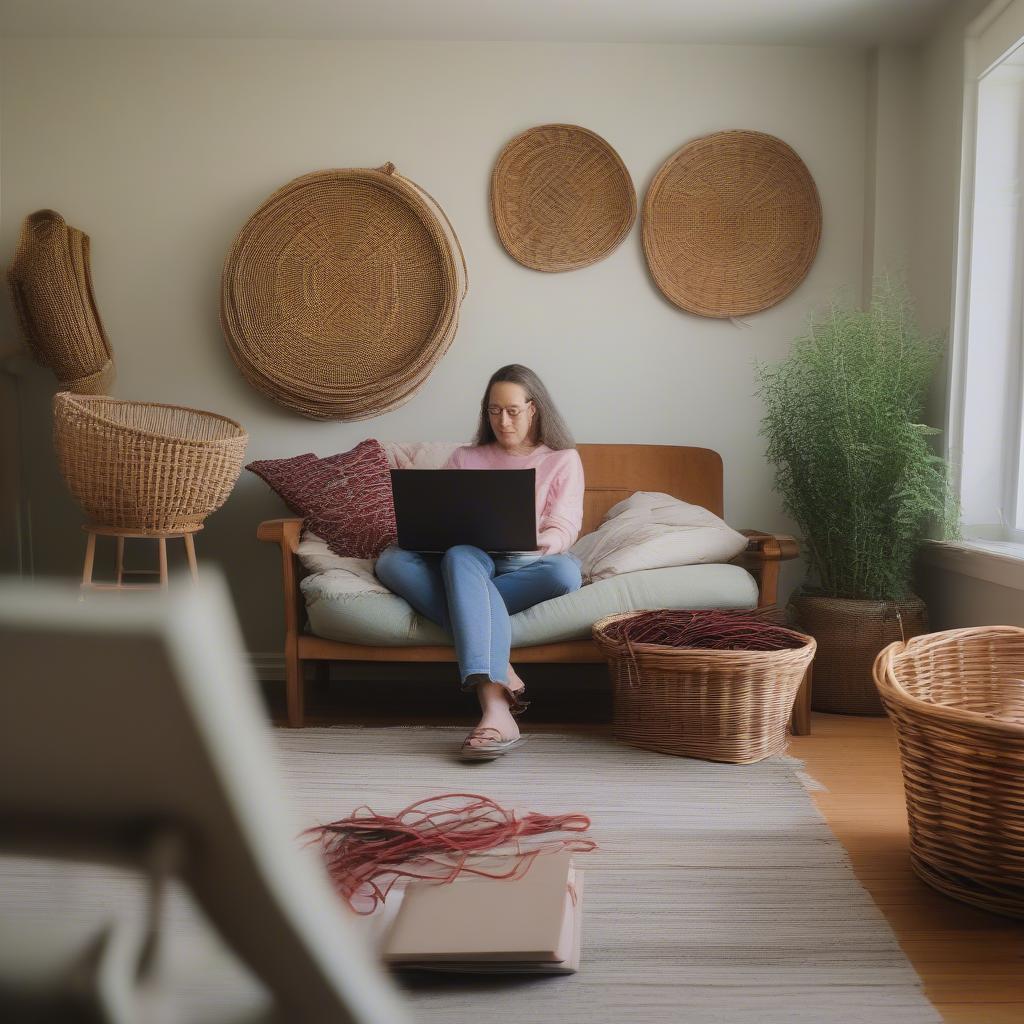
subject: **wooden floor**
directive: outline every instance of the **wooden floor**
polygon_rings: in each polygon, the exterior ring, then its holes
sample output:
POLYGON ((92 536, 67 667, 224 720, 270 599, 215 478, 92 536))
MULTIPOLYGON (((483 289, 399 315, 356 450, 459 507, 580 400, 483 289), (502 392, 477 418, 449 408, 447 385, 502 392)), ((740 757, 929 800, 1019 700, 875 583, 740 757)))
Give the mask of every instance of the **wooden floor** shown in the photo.
MULTIPOLYGON (((942 896, 917 879, 910 869, 904 795, 893 729, 888 719, 814 714, 811 736, 792 738, 789 753, 804 760, 810 775, 828 788, 813 795, 820 810, 849 853, 855 873, 882 910, 924 982, 926 993, 948 1022, 962 1024, 1024 1024, 1024 923, 982 912, 942 896)), ((434 675, 405 685, 382 679, 359 687, 309 684, 309 724, 397 725, 395 708, 402 708, 402 723, 471 725, 471 705, 457 691, 441 666, 434 675)), ((534 699, 526 731, 571 731, 610 732, 610 696, 606 682, 566 665, 547 677, 544 666, 531 667, 530 684, 534 699)), ((282 686, 267 686, 268 703, 276 721, 283 724, 282 686)))
POLYGON ((828 788, 814 796, 818 806, 849 854, 856 874, 882 910, 924 982, 926 993, 947 1021, 962 1024, 1020 1024, 1024 1021, 1024 923, 976 910, 940 895, 915 877, 909 866, 906 814, 898 756, 890 720, 814 714, 811 736, 792 738, 789 753, 804 760, 809 774, 828 788))

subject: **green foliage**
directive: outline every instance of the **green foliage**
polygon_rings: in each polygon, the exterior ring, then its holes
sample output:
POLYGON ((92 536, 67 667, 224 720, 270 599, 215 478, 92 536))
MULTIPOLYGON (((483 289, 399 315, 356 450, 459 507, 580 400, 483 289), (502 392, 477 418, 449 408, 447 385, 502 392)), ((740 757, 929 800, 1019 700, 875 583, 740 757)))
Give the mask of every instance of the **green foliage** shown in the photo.
POLYGON ((757 370, 766 411, 761 432, 768 440, 767 457, 776 469, 776 485, 786 510, 800 528, 810 569, 826 596, 896 600, 910 593, 914 555, 930 528, 938 522, 944 534, 957 529, 946 464, 934 451, 930 440, 938 431, 921 423, 927 389, 942 353, 942 339, 925 335, 918 329, 905 289, 883 281, 877 286, 869 310, 842 308, 838 303, 793 344, 788 358, 778 366, 758 365, 757 370))

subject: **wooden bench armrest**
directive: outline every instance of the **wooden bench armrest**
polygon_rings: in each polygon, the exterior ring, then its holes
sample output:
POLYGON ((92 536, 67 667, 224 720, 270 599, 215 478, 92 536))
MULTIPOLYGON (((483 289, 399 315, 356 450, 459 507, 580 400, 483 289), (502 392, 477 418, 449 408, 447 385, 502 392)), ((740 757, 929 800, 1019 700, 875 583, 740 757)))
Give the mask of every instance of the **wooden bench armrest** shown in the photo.
POLYGON ((794 558, 799 554, 799 544, 791 536, 772 534, 750 529, 738 531, 746 537, 748 542, 746 550, 736 557, 733 561, 747 569, 756 579, 759 589, 758 607, 764 607, 776 604, 777 597, 780 562, 794 558))
POLYGON ((290 553, 294 554, 297 550, 301 535, 302 527, 302 520, 297 518, 283 518, 264 521, 260 523, 257 529, 257 538, 262 541, 279 544, 290 553))
POLYGON ((777 534, 771 534, 749 529, 737 531, 747 537, 748 543, 746 551, 739 557, 760 561, 779 561, 792 559, 797 557, 799 553, 799 544, 792 536, 777 534))

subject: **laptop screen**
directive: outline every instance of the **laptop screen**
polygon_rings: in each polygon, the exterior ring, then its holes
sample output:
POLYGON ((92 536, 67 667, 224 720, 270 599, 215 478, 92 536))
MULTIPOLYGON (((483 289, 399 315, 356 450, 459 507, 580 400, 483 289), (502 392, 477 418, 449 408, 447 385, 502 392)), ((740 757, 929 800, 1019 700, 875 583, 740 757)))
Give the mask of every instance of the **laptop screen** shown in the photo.
POLYGON ((535 469, 517 470, 444 469, 440 470, 391 470, 399 546, 409 551, 441 552, 460 544, 470 544, 492 553, 537 551, 535 483, 535 469))

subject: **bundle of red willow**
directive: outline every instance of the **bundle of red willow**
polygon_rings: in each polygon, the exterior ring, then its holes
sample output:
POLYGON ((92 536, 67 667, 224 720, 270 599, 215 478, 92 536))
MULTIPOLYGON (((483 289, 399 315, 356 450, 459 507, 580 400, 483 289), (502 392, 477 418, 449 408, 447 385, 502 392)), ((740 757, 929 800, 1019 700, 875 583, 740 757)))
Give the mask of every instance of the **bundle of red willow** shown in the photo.
POLYGON ((806 642, 803 638, 759 613, 712 610, 689 611, 681 610, 661 610, 646 612, 624 618, 606 627, 606 633, 611 640, 633 645, 644 644, 676 648, 693 648, 717 650, 768 651, 799 648, 806 642))
POLYGON ((379 814, 364 804, 346 818, 305 830, 311 842, 319 842, 331 880, 353 910, 361 914, 372 914, 400 879, 424 879, 447 883, 463 872, 495 878, 521 877, 537 854, 563 849, 584 853, 597 847, 593 840, 581 838, 555 839, 523 846, 521 839, 557 832, 581 833, 590 827, 590 819, 581 813, 550 816, 531 812, 521 818, 484 795, 453 793, 419 800, 393 816, 379 814), (475 854, 500 854, 496 861, 503 867, 488 869, 475 854))

